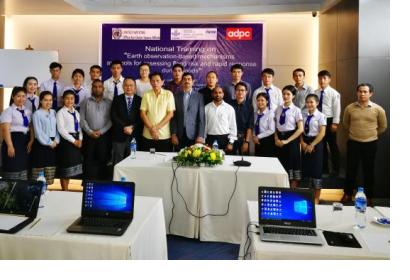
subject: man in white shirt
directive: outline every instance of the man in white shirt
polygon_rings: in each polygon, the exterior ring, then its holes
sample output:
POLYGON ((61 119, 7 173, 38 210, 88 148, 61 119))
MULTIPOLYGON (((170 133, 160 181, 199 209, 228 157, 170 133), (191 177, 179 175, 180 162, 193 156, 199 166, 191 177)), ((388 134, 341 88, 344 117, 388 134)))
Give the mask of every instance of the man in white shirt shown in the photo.
POLYGON ((302 68, 298 68, 293 71, 293 79, 295 82, 295 87, 297 88, 298 92, 295 98, 294 103, 294 104, 302 110, 304 109, 305 105, 305 98, 310 94, 314 93, 314 92, 313 88, 306 84, 304 80, 305 78, 305 72, 302 68))
POLYGON ((323 173, 328 175, 329 171, 328 160, 329 155, 326 147, 329 146, 331 163, 332 163, 332 169, 331 174, 336 177, 339 173, 340 164, 339 157, 340 159, 339 150, 337 144, 337 131, 340 120, 341 109, 340 96, 339 92, 330 87, 331 77, 330 71, 323 70, 318 73, 319 90, 318 88, 315 93, 319 98, 319 104, 317 109, 325 115, 327 119, 327 124, 325 137, 323 139, 324 148, 323 161, 323 173))
POLYGON ((267 94, 269 100, 267 100, 268 104, 267 106, 269 110, 271 110, 275 107, 280 106, 283 102, 282 95, 282 91, 277 87, 273 85, 274 74, 274 70, 270 68, 266 68, 261 72, 262 86, 256 89, 253 94, 252 99, 252 103, 254 111, 255 112, 257 112, 257 102, 256 98, 259 93, 262 92, 268 93, 267 94))
POLYGON ((233 144, 236 139, 237 141, 237 131, 235 111, 233 107, 225 102, 223 101, 224 96, 224 92, 221 86, 216 86, 213 92, 213 102, 212 102, 205 106, 205 118, 206 122, 205 127, 206 145, 212 146, 215 141, 217 142, 219 149, 226 150, 226 152, 231 152, 233 149, 233 144))
POLYGON ((102 67, 98 65, 92 65, 89 70, 90 70, 89 72, 90 80, 86 82, 84 86, 87 88, 90 95, 91 97, 92 89, 92 85, 93 81, 102 79, 101 78, 102 72, 102 67))
POLYGON ((110 99, 111 101, 117 96, 123 93, 123 84, 124 78, 121 74, 123 70, 122 66, 122 62, 118 60, 113 60, 110 65, 110 69, 112 74, 112 77, 104 81, 104 97, 110 99))
POLYGON ((52 107, 55 111, 56 110, 61 107, 62 107, 62 101, 61 97, 63 94, 63 90, 65 86, 59 79, 60 79, 61 72, 62 66, 60 63, 56 62, 52 62, 49 67, 51 78, 48 80, 41 83, 40 88, 40 92, 46 91, 50 91, 53 95, 53 102, 52 107))

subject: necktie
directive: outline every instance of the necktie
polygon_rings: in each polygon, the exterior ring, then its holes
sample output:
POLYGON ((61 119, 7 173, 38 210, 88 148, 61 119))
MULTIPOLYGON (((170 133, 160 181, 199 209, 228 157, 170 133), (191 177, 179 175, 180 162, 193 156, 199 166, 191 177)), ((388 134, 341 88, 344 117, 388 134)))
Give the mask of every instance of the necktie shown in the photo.
POLYGON ((76 116, 75 111, 72 113, 68 111, 67 112, 73 116, 74 120, 74 124, 75 132, 77 133, 79 130, 79 124, 76 116))
POLYGON ((30 126, 29 125, 29 121, 26 115, 25 114, 24 110, 17 109, 22 115, 23 121, 23 125, 26 127, 30 126))
POLYGON ((255 134, 256 136, 260 134, 260 121, 263 116, 264 116, 263 112, 262 114, 258 114, 257 117, 257 119, 255 123, 255 134))
POLYGON ((271 109, 270 98, 270 93, 269 95, 270 88, 265 88, 267 95, 267 106, 269 110, 271 109))
POLYGON ((322 106, 323 100, 324 90, 321 90, 319 103, 318 108, 319 111, 322 112, 322 106))
POLYGON ((57 108, 57 83, 58 82, 54 81, 53 90, 53 102, 52 106, 54 110, 55 109, 57 108))
POLYGON ((286 120, 286 111, 290 109, 290 107, 286 108, 282 107, 282 112, 280 116, 280 120, 279 121, 280 125, 284 125, 286 120))
POLYGON ((128 114, 130 114, 132 106, 132 98, 131 97, 127 97, 127 106, 128 114))
POLYGON ((78 90, 73 88, 73 90, 75 94, 75 102, 76 108, 79 104, 79 100, 80 98, 79 93, 81 90, 82 89, 78 89, 78 90))
POLYGON ((117 81, 114 81, 114 97, 117 97, 118 95, 118 89, 117 85, 119 82, 120 81, 115 82, 117 81))
POLYGON ((32 112, 34 113, 36 110, 35 102, 35 98, 33 97, 34 98, 29 98, 27 99, 31 102, 32 108, 32 112))
POLYGON ((308 136, 308 135, 310 128, 310 122, 313 116, 313 113, 312 115, 308 115, 305 123, 304 130, 306 136, 308 136))

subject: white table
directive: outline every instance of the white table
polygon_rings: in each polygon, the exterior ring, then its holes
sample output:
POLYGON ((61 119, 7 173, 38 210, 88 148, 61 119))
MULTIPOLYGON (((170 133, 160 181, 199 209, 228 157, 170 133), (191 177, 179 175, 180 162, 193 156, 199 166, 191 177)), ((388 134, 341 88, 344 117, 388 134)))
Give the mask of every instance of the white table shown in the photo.
MULTIPOLYGON (((382 216, 373 209, 369 207, 366 212, 367 224, 364 229, 354 229, 354 218, 355 210, 353 206, 344 206, 341 215, 337 217, 333 216, 331 205, 316 205, 316 218, 318 231, 324 242, 324 246, 290 244, 270 242, 262 242, 257 234, 253 233, 249 233, 251 244, 248 252, 247 259, 390 259, 390 228, 378 225, 371 222, 375 216, 379 217, 382 216), (327 245, 325 239, 321 230, 325 230, 341 232, 348 232, 353 233, 363 248, 358 248, 336 247, 327 245)), ((255 201, 248 201, 248 218, 247 225, 250 221, 258 223, 258 203, 255 201)), ((239 256, 240 260, 244 255, 244 245, 247 238, 245 225, 239 256)), ((249 231, 259 231, 254 226, 250 226, 249 231)))
MULTIPOLYGON (((183 200, 176 190, 177 185, 174 181, 171 193, 171 183, 173 179, 172 158, 176 153, 157 154, 153 156, 145 152, 138 152, 135 160, 127 158, 114 167, 114 180, 118 180, 123 176, 128 180, 136 183, 136 195, 161 197, 163 199, 167 230, 172 211, 172 198, 175 204, 170 233, 192 238, 198 238, 203 241, 220 241, 240 244, 242 236, 242 230, 246 223, 246 200, 257 200, 258 186, 264 186, 289 187, 288 176, 277 158, 247 157, 245 158, 253 164, 249 167, 240 167, 237 173, 237 183, 236 190, 231 201, 228 214, 222 217, 210 216, 201 219, 191 216, 187 211, 183 200)), ((238 168, 231 163, 241 158, 238 156, 226 156, 224 164, 214 167, 181 167, 177 169, 178 188, 192 214, 199 216, 210 213, 217 214, 224 214, 227 210, 228 202, 235 185, 235 172, 238 168)))
POLYGON ((47 192, 45 199, 45 207, 40 209, 36 220, 42 218, 33 228, 27 226, 16 234, 0 234, 0 259, 167 259, 167 244, 162 202, 160 198, 140 197, 135 197, 134 218, 123 236, 110 236, 66 233, 66 228, 80 216, 82 193, 58 192, 47 192))

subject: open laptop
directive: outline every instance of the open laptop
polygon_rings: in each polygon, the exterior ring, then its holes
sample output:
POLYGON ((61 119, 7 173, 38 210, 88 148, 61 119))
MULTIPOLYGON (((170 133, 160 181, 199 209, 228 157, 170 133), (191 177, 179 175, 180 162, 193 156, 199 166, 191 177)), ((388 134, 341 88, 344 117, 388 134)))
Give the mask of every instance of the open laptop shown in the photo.
POLYGON ((314 191, 309 189, 298 189, 267 187, 259 187, 258 192, 258 200, 260 235, 262 241, 293 243, 319 245, 323 245, 323 241, 316 229, 316 222, 314 198, 314 191))
POLYGON ((76 220, 66 231, 73 233, 99 234, 106 235, 114 235, 119 236, 123 234, 133 219, 134 207, 134 200, 135 186, 133 182, 110 182, 84 181, 84 187, 83 192, 81 217, 76 220))
POLYGON ((42 189, 42 182, 35 181, 0 179, 0 233, 16 233, 34 220, 37 216, 42 189))

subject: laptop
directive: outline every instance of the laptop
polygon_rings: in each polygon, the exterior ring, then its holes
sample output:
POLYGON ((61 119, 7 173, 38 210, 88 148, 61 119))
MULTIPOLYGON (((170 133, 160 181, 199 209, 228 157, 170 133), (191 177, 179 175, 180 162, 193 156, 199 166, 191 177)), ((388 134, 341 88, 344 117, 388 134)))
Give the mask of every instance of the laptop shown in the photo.
POLYGON ((260 237, 262 241, 278 242, 304 244, 319 245, 323 245, 323 241, 316 229, 316 222, 314 198, 314 191, 309 189, 303 189, 299 188, 295 189, 270 187, 259 187, 258 192, 258 205, 260 233, 260 237))
POLYGON ((66 231, 73 233, 112 235, 118 236, 123 235, 133 218, 134 208, 134 202, 135 184, 132 182, 118 182, 84 181, 84 187, 83 192, 81 217, 76 220, 66 231))
POLYGON ((35 181, 0 179, 0 233, 16 233, 34 220, 37 216, 42 190, 42 182, 35 181))

